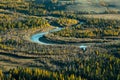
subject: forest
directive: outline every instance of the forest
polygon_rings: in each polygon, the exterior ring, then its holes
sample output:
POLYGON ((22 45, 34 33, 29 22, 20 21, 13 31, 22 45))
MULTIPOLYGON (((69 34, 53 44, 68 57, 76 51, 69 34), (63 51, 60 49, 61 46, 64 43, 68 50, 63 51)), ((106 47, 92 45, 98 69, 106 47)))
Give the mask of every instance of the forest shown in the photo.
POLYGON ((48 1, 50 5, 48 7, 48 3, 44 2, 40 2, 36 3, 38 1, 30 0, 1 0, 0 3, 0 80, 120 80, 120 21, 119 17, 109 19, 113 15, 119 16, 119 13, 109 13, 105 14, 105 12, 99 14, 86 12, 82 12, 66 11, 65 7, 69 5, 74 4, 74 0, 66 0, 67 2, 61 2, 64 0, 52 0, 48 1), (97 16, 104 15, 108 16, 109 18, 87 17, 92 14, 97 16), (85 48, 81 48, 81 46, 85 46, 85 48))

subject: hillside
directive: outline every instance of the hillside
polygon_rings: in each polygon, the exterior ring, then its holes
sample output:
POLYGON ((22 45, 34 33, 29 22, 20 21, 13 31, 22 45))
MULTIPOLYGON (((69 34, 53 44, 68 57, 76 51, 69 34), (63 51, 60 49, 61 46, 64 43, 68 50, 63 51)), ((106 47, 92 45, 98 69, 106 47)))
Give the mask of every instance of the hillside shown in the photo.
POLYGON ((114 0, 103 0, 105 1, 101 0, 76 0, 75 3, 76 4, 72 4, 68 6, 67 5, 67 10, 83 11, 88 12, 95 12, 100 13, 98 12, 112 11, 120 11, 120 4, 119 6, 120 1, 118 0, 112 1, 114 0))
POLYGON ((115 1, 111 0, 36 0, 37 3, 53 3, 51 2, 55 3, 51 5, 57 4, 54 6, 58 6, 60 7, 56 9, 60 9, 61 8, 60 4, 61 5, 63 6, 64 4, 64 10, 67 11, 74 11, 81 12, 96 13, 111 12, 111 13, 120 12, 120 3, 119 5, 120 1, 120 0, 113 0, 115 1))

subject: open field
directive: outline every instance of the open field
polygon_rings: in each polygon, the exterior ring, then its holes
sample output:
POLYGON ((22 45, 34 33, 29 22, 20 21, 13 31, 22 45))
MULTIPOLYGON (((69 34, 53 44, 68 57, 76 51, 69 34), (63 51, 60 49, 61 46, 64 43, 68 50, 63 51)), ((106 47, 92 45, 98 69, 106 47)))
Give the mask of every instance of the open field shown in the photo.
POLYGON ((120 11, 119 9, 120 7, 119 5, 120 1, 118 0, 112 1, 114 0, 106 0, 108 1, 104 0, 100 1, 102 0, 75 0, 75 4, 72 4, 68 6, 67 7, 68 10, 72 10, 79 11, 88 12, 95 13, 93 12, 97 13, 101 13, 107 11, 114 11, 112 12, 116 11, 114 12, 120 11))
POLYGON ((89 14, 91 15, 82 15, 89 18, 96 18, 103 19, 107 19, 120 20, 120 14, 93 14, 95 15, 89 14))

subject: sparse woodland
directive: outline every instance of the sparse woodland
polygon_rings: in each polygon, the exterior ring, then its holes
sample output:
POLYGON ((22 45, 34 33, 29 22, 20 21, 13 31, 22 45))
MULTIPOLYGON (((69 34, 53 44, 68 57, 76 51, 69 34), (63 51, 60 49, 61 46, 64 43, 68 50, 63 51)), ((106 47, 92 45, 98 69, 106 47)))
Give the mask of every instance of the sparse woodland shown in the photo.
MULTIPOLYGON (((55 10, 57 8, 56 3, 57 5, 57 0, 51 0, 53 1, 54 9, 51 9, 51 6, 47 7, 46 6, 45 4, 35 4, 37 3, 31 1, 17 0, 4 0, 0 1, 0 80, 120 80, 120 24, 120 20, 112 19, 87 18, 81 14, 71 12, 71 13, 55 10), (53 32, 44 36, 44 39, 52 42, 60 44, 58 45, 44 45, 36 43, 30 41, 30 37, 35 33, 48 31, 56 27, 60 27, 64 28, 61 31, 53 32), (86 50, 81 49, 77 46, 72 45, 72 43, 80 44, 84 43, 92 43, 92 45, 88 46, 86 50)), ((70 0, 73 1, 75 0, 70 0)))

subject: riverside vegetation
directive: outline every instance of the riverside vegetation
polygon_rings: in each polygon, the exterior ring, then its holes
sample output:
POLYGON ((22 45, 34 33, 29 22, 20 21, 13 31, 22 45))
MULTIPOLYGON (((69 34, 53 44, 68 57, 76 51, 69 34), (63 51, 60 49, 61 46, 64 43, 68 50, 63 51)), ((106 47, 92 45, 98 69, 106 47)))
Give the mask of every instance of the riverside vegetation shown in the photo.
MULTIPOLYGON (((61 10, 57 10, 57 5, 53 2, 55 1, 49 3, 53 6, 46 7, 46 4, 37 4, 34 2, 22 0, 1 0, 0 3, 0 80, 120 80, 120 37, 120 20, 118 19, 109 19, 89 17, 87 16, 86 15, 78 13, 68 12, 61 10), (30 37, 36 33, 48 31, 56 27, 60 27, 64 28, 60 31, 54 32, 52 32, 49 34, 44 35, 44 40, 45 38, 48 42, 50 41, 54 43, 60 43, 57 45, 44 45, 32 42, 30 38, 30 37), (83 49, 68 43, 75 43, 79 44, 88 43, 87 49, 85 50, 81 50, 83 49), (88 45, 91 43, 92 43, 92 45, 88 45)), ((118 14, 113 14, 116 15, 120 15, 118 14)), ((103 14, 106 15, 107 17, 107 14, 103 14)))

